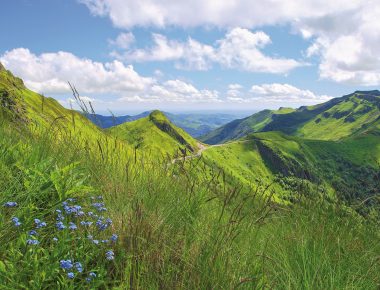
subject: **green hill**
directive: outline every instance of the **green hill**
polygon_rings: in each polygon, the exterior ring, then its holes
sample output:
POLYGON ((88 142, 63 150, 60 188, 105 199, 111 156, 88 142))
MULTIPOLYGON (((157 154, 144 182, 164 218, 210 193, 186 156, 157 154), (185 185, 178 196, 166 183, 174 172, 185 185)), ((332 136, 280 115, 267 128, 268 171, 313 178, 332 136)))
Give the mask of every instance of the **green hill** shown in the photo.
POLYGON ((74 110, 69 110, 63 107, 59 102, 52 98, 47 98, 28 89, 24 85, 22 80, 14 76, 11 72, 0 66, 0 93, 1 113, 11 119, 22 120, 32 130, 37 134, 41 133, 46 130, 56 130, 58 135, 62 138, 74 137, 84 142, 97 142, 109 138, 101 130, 80 113, 74 110))
POLYGON ((378 121, 362 129, 352 137, 336 141, 310 140, 277 132, 256 133, 234 142, 203 148, 203 159, 194 153, 182 162, 172 163, 154 158, 135 159, 131 147, 147 152, 175 154, 176 149, 197 152, 197 142, 175 126, 160 111, 154 111, 148 117, 104 131, 96 127, 80 114, 63 108, 60 103, 27 90, 22 82, 0 67, 0 289, 377 289, 380 284, 378 259, 380 251, 378 198, 379 186, 379 148, 378 121))
POLYGON ((156 156, 172 156, 195 152, 198 150, 198 142, 194 139, 182 129, 174 125, 162 112, 155 110, 146 117, 135 121, 129 122, 107 129, 110 134, 128 143, 138 150, 156 156))
POLYGON ((246 139, 208 148, 202 153, 204 158, 211 164, 228 172, 232 179, 237 179, 248 185, 271 184, 271 188, 275 190, 275 196, 286 201, 294 199, 294 192, 299 191, 302 186, 303 190, 313 192, 320 186, 320 192, 327 193, 331 198, 351 202, 364 199, 375 194, 380 191, 379 175, 380 153, 380 140, 378 136, 365 134, 353 138, 349 138, 339 141, 310 140, 286 135, 280 132, 267 132, 251 134, 246 139))
POLYGON ((374 91, 360 91, 338 98, 333 99, 325 103, 313 106, 305 106, 293 111, 281 113, 277 111, 262 111, 242 120, 236 120, 220 128, 201 138, 206 143, 212 144, 225 142, 229 140, 235 140, 255 132, 280 131, 290 135, 298 136, 310 139, 325 140, 337 140, 367 131, 377 131, 380 115, 380 92, 376 90, 374 91))
POLYGON ((242 119, 238 119, 218 128, 211 132, 199 138, 206 143, 210 144, 214 144, 223 143, 227 141, 234 140, 241 138, 251 133, 261 131, 268 124, 272 121, 273 115, 280 115, 289 113, 295 111, 290 108, 281 108, 278 110, 264 110, 242 119))

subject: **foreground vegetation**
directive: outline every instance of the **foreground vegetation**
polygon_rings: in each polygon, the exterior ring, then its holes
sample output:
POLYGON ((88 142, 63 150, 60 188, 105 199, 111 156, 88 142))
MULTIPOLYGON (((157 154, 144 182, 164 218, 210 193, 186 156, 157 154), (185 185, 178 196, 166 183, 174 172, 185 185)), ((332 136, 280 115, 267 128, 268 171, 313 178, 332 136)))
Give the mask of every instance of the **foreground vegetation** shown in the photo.
MULTIPOLYGON (((18 109, 20 103, 2 103, 0 124, 0 289, 85 289, 92 288, 139 289, 377 289, 380 284, 380 234, 376 216, 359 214, 366 203, 358 203, 354 209, 344 202, 336 202, 317 187, 311 187, 307 194, 294 188, 292 201, 287 203, 276 202, 276 187, 270 185, 270 180, 257 178, 248 185, 240 178, 236 178, 206 158, 173 163, 139 151, 93 126, 80 117, 54 103, 50 109, 32 108, 24 104, 27 112, 18 109), (67 117, 57 120, 57 111, 67 117)), ((12 91, 17 96, 27 92, 20 83, 18 88, 12 91)), ((9 99, 14 100, 8 89, 3 91, 9 99)))

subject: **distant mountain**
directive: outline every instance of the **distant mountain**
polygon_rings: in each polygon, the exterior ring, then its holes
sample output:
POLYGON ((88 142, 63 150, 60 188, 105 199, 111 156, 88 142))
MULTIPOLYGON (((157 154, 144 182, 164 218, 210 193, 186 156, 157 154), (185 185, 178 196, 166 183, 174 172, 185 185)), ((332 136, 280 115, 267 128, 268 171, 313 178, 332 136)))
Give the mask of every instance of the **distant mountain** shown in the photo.
POLYGON ((89 114, 88 113, 87 118, 91 120, 93 123, 101 128, 108 128, 122 124, 122 123, 134 121, 138 119, 143 118, 149 115, 151 111, 147 111, 137 115, 111 116, 106 116, 98 114, 89 114))
POLYGON ((130 122, 126 122, 117 126, 112 127, 106 130, 112 135, 115 136, 133 146, 138 150, 150 153, 155 156, 160 157, 160 156, 164 157, 168 155, 173 156, 177 154, 182 154, 188 152, 196 152, 198 149, 198 142, 194 139, 182 129, 176 126, 167 118, 163 112, 155 110, 146 117, 130 122))
POLYGON ((377 131, 379 127, 380 111, 380 93, 377 89, 373 91, 357 91, 351 94, 339 98, 335 98, 327 102, 313 106, 303 106, 296 110, 281 109, 277 111, 273 111, 265 110, 243 119, 233 121, 201 137, 201 140, 207 143, 212 144, 220 143, 241 138, 249 134, 257 132, 280 131, 290 135, 298 136, 310 139, 325 140, 338 140, 342 138, 354 135, 364 131, 377 131))
POLYGON ((214 144, 223 143, 227 141, 234 140, 241 138, 251 133, 260 131, 268 124, 272 121, 273 115, 280 114, 286 114, 294 111, 294 109, 288 108, 281 108, 278 110, 264 110, 242 119, 238 119, 233 121, 210 132, 200 137, 200 140, 206 143, 210 144, 214 144))
MULTIPOLYGON (((204 113, 172 113, 164 112, 168 119, 172 122, 177 126, 183 129, 192 136, 197 138, 202 135, 206 134, 215 129, 239 117, 239 114, 212 113, 208 114, 204 113)), ((134 121, 145 117, 149 115, 152 111, 147 111, 137 115, 111 116, 106 116, 98 114, 92 114, 86 115, 93 123, 102 128, 108 128, 122 124, 126 122, 134 121)))

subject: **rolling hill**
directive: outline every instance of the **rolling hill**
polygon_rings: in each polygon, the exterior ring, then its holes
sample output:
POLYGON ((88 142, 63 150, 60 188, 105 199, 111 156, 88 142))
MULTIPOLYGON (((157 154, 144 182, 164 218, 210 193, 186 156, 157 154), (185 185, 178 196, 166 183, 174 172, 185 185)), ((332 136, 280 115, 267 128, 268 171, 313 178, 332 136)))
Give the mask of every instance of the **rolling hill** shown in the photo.
MULTIPOLYGON (((192 136, 196 138, 202 135, 206 134, 219 127, 233 120, 239 116, 239 114, 213 113, 208 114, 204 113, 173 113, 163 112, 172 123, 177 126, 184 130, 192 136)), ((149 115, 152 111, 147 111, 137 115, 111 116, 106 116, 98 114, 85 114, 85 116, 91 120, 94 124, 101 128, 105 129, 122 124, 126 122, 134 121, 145 117, 149 115)))
POLYGON ((351 94, 343 96, 315 106, 303 106, 296 110, 287 112, 265 110, 244 119, 231 122, 202 137, 201 140, 210 144, 220 143, 241 138, 248 134, 257 132, 280 131, 290 135, 303 137, 308 139, 327 140, 337 140, 371 130, 377 130, 380 117, 380 92, 376 90, 374 91, 357 91, 351 94))
POLYGON ((364 134, 338 141, 313 140, 287 135, 281 132, 265 132, 251 134, 245 139, 210 147, 201 154, 209 164, 223 169, 233 180, 237 179, 250 186, 259 184, 271 186, 279 200, 291 200, 295 199, 294 192, 300 192, 300 187, 305 193, 318 191, 322 194, 327 194, 330 198, 350 202, 361 200, 380 192, 380 173, 379 169, 380 159, 380 138, 372 134, 364 134))
MULTIPOLYGON (((244 139, 198 149, 198 142, 174 124, 160 111, 153 111, 146 117, 104 130, 94 125, 80 113, 66 109, 53 99, 46 98, 27 89, 22 82, 0 65, 0 289, 270 289, 377 289, 379 284, 379 177, 380 146, 379 123, 371 116, 370 120, 354 119, 364 124, 359 130, 346 130, 344 135, 353 135, 337 140, 314 140, 272 131, 251 134, 250 130, 244 131, 244 139), (163 155, 175 156, 178 150, 190 155, 180 163, 153 162, 163 155), (137 150, 149 158, 132 159, 137 150)), ((282 114, 269 111, 250 119, 255 130, 262 130, 272 123, 281 127, 281 123, 273 121, 282 114)), ((284 116, 292 113, 283 108, 284 116)))
POLYGON ((106 129, 110 134, 128 143, 138 150, 148 153, 153 156, 172 156, 195 152, 198 150, 198 142, 183 130, 174 125, 162 112, 157 110, 152 112, 146 117, 131 122, 127 122, 117 126, 106 129))
POLYGON ((212 131, 207 134, 200 137, 200 139, 206 143, 211 144, 225 143, 224 142, 241 138, 251 133, 261 131, 265 126, 271 122, 273 115, 278 114, 286 114, 294 110, 290 108, 281 108, 278 110, 264 110, 242 119, 238 119, 231 122, 212 131))

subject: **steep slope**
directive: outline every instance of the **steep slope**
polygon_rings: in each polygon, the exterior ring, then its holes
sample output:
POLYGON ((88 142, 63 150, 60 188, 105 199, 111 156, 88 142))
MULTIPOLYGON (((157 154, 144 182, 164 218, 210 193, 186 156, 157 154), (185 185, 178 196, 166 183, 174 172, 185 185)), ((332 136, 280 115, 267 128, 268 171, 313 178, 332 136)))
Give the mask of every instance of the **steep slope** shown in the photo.
POLYGON ((103 158, 107 151, 113 149, 118 146, 121 151, 126 152, 132 149, 126 144, 116 141, 115 138, 107 134, 95 125, 79 112, 64 108, 59 102, 52 98, 47 98, 26 88, 22 80, 16 77, 2 66, 0 66, 0 119, 4 119, 9 120, 17 126, 23 124, 33 135, 40 135, 44 134, 48 131, 55 131, 55 140, 70 143, 76 146, 88 148, 96 148, 97 153, 102 154, 103 158))
POLYGON ((215 130, 199 138, 207 144, 214 144, 223 143, 227 141, 234 140, 241 138, 251 133, 258 132, 262 130, 265 126, 271 122, 274 115, 280 115, 289 113, 295 110, 289 108, 281 108, 278 110, 264 110, 242 119, 238 119, 218 128, 215 130))
POLYGON ((211 164, 225 170, 233 179, 237 179, 248 185, 271 184, 271 188, 275 190, 278 198, 285 200, 292 200, 295 192, 300 192, 301 188, 306 193, 313 189, 320 188, 320 192, 325 192, 332 198, 338 198, 351 202, 359 199, 362 200, 380 191, 380 171, 379 167, 380 161, 380 137, 373 135, 363 134, 356 137, 338 141, 308 140, 278 132, 254 133, 245 139, 209 148, 203 152, 203 157, 211 164))
MULTIPOLYGON (((339 103, 331 107, 320 112, 315 116, 304 123, 299 124, 294 133, 296 135, 312 139, 329 140, 336 140, 355 135, 374 127, 380 118, 380 91, 358 91, 350 95, 343 97, 339 103)), ((269 130, 277 128, 284 132, 284 127, 283 123, 279 126, 281 119, 278 123, 274 123, 266 129, 269 130)))
POLYGON ((30 90, 25 87, 22 80, 14 76, 11 72, 4 69, 4 67, 0 67, 0 100, 2 105, 1 108, 2 112, 15 115, 14 117, 22 118, 31 125, 33 124, 39 126, 40 129, 47 128, 53 124, 61 128, 65 128, 69 130, 76 130, 79 135, 82 134, 87 137, 99 134, 100 132, 95 126, 79 113, 75 111, 66 109, 53 98, 47 98, 30 90))
POLYGON ((132 122, 128 122, 111 128, 106 130, 111 134, 126 142, 141 151, 147 152, 154 156, 164 156, 168 155, 173 156, 177 154, 186 154, 186 152, 194 152, 198 150, 197 141, 180 128, 176 127, 162 112, 155 110, 146 117, 132 122))
POLYGON ((353 136, 362 132, 378 128, 378 122, 380 118, 380 92, 376 90, 374 91, 357 91, 351 94, 343 96, 315 106, 305 106, 293 111, 282 113, 266 111, 262 111, 242 120, 236 120, 201 138, 204 142, 212 144, 225 142, 243 137, 250 133, 259 132, 280 131, 290 135, 298 136, 310 139, 325 140, 338 140, 349 136, 353 136), (240 128, 247 120, 251 122, 241 130, 240 128))

